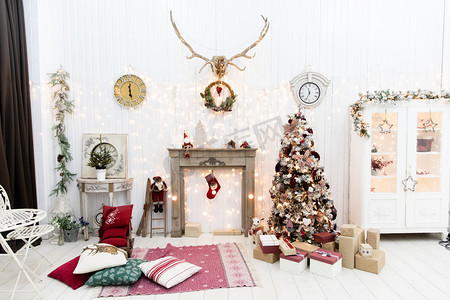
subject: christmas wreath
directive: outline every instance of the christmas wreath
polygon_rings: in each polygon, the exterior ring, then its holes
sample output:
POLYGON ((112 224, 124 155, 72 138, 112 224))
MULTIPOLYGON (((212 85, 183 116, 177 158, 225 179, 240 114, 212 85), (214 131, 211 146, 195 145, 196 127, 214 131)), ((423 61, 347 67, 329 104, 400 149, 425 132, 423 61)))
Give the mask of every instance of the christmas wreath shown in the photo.
POLYGON ((204 93, 200 93, 201 97, 205 99, 205 105, 206 107, 218 112, 222 111, 223 112, 227 111, 231 111, 233 105, 236 100, 237 95, 235 95, 230 85, 222 81, 216 81, 211 83, 205 88, 204 93), (223 87, 224 87, 228 90, 229 94, 217 107, 216 99, 222 99, 223 87), (215 90, 212 88, 215 87, 215 90))

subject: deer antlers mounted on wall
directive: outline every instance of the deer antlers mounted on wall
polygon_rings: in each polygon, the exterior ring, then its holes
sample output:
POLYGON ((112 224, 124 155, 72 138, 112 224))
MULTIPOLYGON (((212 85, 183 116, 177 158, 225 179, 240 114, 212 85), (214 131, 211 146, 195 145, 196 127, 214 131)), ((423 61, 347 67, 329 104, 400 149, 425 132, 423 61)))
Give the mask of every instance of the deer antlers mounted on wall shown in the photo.
POLYGON ((242 57, 249 59, 251 59, 256 55, 250 56, 246 53, 252 49, 260 43, 267 33, 269 28, 269 24, 268 19, 261 15, 264 21, 264 25, 257 40, 241 52, 235 55, 228 59, 224 56, 214 56, 210 59, 207 58, 195 52, 194 50, 186 41, 181 35, 172 17, 172 11, 170 11, 171 22, 177 36, 180 40, 189 50, 191 53, 190 57, 186 55, 187 59, 191 59, 195 57, 199 58, 205 61, 205 63, 200 70, 199 73, 209 64, 212 70, 212 71, 219 81, 226 75, 227 71, 227 67, 230 65, 235 67, 240 71, 244 71, 246 67, 241 68, 234 63, 233 60, 242 57))

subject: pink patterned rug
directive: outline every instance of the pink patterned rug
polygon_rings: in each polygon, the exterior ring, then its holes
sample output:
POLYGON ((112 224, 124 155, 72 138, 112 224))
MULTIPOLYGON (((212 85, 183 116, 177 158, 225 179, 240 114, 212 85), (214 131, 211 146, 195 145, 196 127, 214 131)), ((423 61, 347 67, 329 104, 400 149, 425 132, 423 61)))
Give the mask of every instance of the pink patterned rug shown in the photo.
POLYGON ((256 286, 254 277, 251 272, 237 244, 233 243, 226 243, 226 244, 195 246, 191 246, 175 247, 169 244, 165 248, 147 249, 137 248, 133 249, 132 257, 143 259, 150 261, 166 256, 170 255, 202 267, 200 271, 183 282, 169 289, 167 289, 151 281, 147 277, 143 276, 135 283, 129 286, 106 286, 102 288, 98 297, 140 295, 164 294, 186 292, 210 289, 240 287, 245 286, 249 287, 256 286))

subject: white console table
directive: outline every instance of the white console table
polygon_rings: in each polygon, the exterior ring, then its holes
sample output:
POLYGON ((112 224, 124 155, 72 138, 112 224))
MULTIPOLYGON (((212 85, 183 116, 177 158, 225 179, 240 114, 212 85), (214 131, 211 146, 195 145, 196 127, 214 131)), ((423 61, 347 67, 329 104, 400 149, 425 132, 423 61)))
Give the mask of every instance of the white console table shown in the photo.
MULTIPOLYGON (((88 179, 78 178, 77 180, 80 193, 81 214, 84 220, 88 220, 89 215, 87 201, 87 193, 109 193, 109 205, 112 206, 114 205, 114 193, 117 192, 126 191, 127 195, 127 203, 131 205, 131 194, 133 183, 133 178, 119 179, 107 179, 103 181, 99 181, 95 179, 88 179)), ((86 228, 84 231, 84 239, 87 240, 89 239, 89 232, 86 228)))

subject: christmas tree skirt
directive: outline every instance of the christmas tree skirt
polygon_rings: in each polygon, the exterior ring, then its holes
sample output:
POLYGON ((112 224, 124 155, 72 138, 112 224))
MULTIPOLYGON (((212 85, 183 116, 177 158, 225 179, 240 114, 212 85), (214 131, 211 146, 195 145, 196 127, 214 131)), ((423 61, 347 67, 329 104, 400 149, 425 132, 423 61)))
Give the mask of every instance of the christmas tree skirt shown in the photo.
POLYGON ((247 287, 251 287, 256 286, 256 282, 254 270, 249 264, 250 260, 245 257, 245 251, 241 251, 239 245, 235 243, 226 243, 226 244, 194 246, 175 247, 169 244, 164 248, 158 248, 154 249, 146 248, 136 248, 133 250, 132 257, 151 261, 166 256, 173 256, 203 268, 197 273, 183 282, 169 289, 167 289, 151 281, 146 276, 141 276, 139 280, 132 285, 126 286, 106 286, 102 288, 98 297, 140 295, 168 294, 220 288, 247 287))

